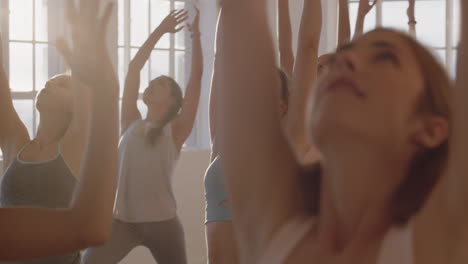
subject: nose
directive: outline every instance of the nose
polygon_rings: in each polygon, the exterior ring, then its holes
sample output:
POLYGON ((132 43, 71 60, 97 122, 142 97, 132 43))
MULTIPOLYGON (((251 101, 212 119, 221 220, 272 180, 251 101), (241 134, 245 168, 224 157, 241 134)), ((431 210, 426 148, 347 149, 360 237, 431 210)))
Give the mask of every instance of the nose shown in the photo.
POLYGON ((336 54, 335 61, 335 67, 345 72, 356 72, 359 68, 359 60, 357 55, 353 52, 348 50, 349 51, 343 51, 336 54))

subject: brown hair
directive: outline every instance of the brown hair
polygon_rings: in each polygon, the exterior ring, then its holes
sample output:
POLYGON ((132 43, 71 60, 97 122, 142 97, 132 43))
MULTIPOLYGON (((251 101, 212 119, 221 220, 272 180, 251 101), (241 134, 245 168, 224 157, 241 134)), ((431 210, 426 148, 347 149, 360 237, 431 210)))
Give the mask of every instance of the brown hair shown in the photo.
MULTIPOLYGON (((435 148, 422 150, 413 157, 410 168, 407 175, 398 187, 393 196, 389 205, 389 214, 392 219, 392 223, 398 225, 404 225, 423 207, 429 195, 445 170, 447 161, 449 144, 449 138, 442 143, 442 144, 435 148)), ((424 115, 436 115, 445 118, 448 122, 450 128, 452 118, 451 109, 451 95, 452 81, 443 67, 428 50, 411 37, 403 33, 393 30, 380 28, 373 31, 383 31, 397 34, 406 41, 411 48, 418 61, 420 69, 424 79, 425 89, 416 105, 416 113, 424 115)), ((319 206, 320 202, 321 168, 320 163, 312 165, 303 176, 303 184, 305 191, 306 198, 309 203, 310 212, 314 214, 318 214, 320 210, 319 206)))
MULTIPOLYGON (((183 96, 181 88, 173 78, 166 76, 161 76, 169 80, 171 91, 171 96, 176 100, 172 106, 168 111, 165 116, 157 126, 149 130, 147 136, 147 140, 149 144, 153 146, 161 135, 163 130, 167 124, 177 117, 182 106, 183 100, 183 96)), ((150 87, 151 85, 154 80, 150 81, 150 87)))
POLYGON ((289 102, 289 78, 287 74, 282 70, 278 68, 277 70, 280 78, 281 90, 281 98, 287 105, 289 102))

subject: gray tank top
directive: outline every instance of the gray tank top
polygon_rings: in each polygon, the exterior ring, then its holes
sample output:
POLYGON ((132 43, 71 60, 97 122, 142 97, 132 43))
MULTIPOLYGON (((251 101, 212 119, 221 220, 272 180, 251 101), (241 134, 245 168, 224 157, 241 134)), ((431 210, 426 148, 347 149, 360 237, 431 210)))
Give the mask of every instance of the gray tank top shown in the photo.
MULTIPOLYGON (((0 192, 0 206, 5 207, 34 206, 39 207, 54 208, 68 208, 71 201, 76 183, 76 180, 61 154, 61 149, 59 145, 57 156, 54 159, 42 162, 26 162, 21 160, 20 156, 23 151, 30 143, 29 143, 18 153, 16 158, 7 169, 1 181, 0 192)), ((24 262, 0 262, 0 264, 11 263, 20 264, 75 264, 80 262, 80 253, 77 252, 72 254, 64 256, 60 256, 24 262)))

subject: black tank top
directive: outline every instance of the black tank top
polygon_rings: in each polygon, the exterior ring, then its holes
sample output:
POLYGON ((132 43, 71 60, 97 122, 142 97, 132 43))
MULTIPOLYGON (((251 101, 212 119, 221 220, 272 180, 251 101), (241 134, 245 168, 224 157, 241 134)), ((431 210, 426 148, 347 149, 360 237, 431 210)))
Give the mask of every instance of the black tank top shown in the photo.
MULTIPOLYGON (((0 205, 3 207, 9 207, 32 206, 59 209, 64 208, 68 208, 71 201, 76 183, 75 177, 63 158, 61 151, 60 144, 56 157, 50 161, 40 162, 27 162, 21 161, 20 156, 23 151, 30 143, 29 143, 18 153, 16 158, 7 169, 1 181, 0 194, 0 205)), ((8 263, 23 264, 76 264, 80 262, 80 253, 77 252, 72 254, 64 256, 60 256, 23 262, 0 262, 0 264, 8 263)))

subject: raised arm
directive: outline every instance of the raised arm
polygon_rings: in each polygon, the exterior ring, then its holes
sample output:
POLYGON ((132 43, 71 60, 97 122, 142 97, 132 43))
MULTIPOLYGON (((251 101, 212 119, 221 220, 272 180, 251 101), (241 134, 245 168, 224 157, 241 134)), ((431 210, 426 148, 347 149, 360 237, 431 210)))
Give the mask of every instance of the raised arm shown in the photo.
POLYGON ((141 119, 141 114, 138 109, 137 105, 140 83, 140 73, 152 52, 155 46, 163 35, 167 33, 175 33, 180 31, 184 27, 177 27, 187 19, 187 11, 183 10, 173 10, 151 34, 129 64, 128 72, 126 77, 122 103, 121 122, 121 133, 123 134, 131 124, 135 120, 141 119))
POLYGON ((305 0, 299 33, 298 52, 293 75, 291 92, 286 127, 288 136, 300 160, 310 151, 311 145, 306 134, 305 119, 306 106, 317 74, 318 50, 322 25, 322 15, 321 2, 317 0, 305 0))
POLYGON ((216 30, 215 43, 215 55, 213 65, 213 71, 211 83, 210 97, 209 108, 210 136, 211 140, 211 156, 210 160, 212 161, 218 156, 219 152, 218 145, 216 142, 216 130, 217 110, 219 106, 219 94, 220 70, 220 64, 217 58, 219 43, 224 33, 221 24, 219 23, 222 11, 221 9, 218 16, 218 21, 216 30))
POLYGON ((467 173, 468 169, 468 165, 466 161, 468 145, 468 139, 466 136, 468 132, 468 106, 466 102, 468 99, 468 1, 460 1, 461 9, 461 38, 458 51, 457 75, 454 99, 454 114, 452 139, 450 147, 449 174, 449 198, 448 203, 450 224, 451 230, 451 234, 458 244, 457 249, 457 253, 461 255, 457 262, 452 263, 467 263, 468 257, 466 250, 466 245, 468 245, 468 212, 465 207, 468 203, 468 177, 467 173))
POLYGON ((293 72, 294 62, 294 56, 292 46, 292 33, 290 17, 289 4, 289 0, 278 0, 278 27, 279 41, 280 61, 280 65, 281 69, 287 73, 290 78, 293 72))
POLYGON ((62 144, 63 155, 67 163, 75 175, 79 175, 79 171, 85 148, 85 145, 88 134, 90 113, 90 101, 89 88, 83 84, 79 84, 79 80, 72 76, 72 89, 74 98, 73 117, 69 127, 66 132, 63 139, 62 144))
POLYGON ((372 4, 369 4, 369 0, 360 0, 358 12, 355 29, 354 36, 353 38, 356 38, 362 35, 364 30, 364 24, 366 15, 371 11, 378 1, 379 0, 373 0, 372 4))
POLYGON ((296 188, 299 184, 297 174, 299 166, 285 137, 281 123, 279 102, 280 80, 275 63, 275 53, 267 19, 266 1, 236 0, 223 1, 221 24, 225 33, 221 41, 218 57, 221 66, 219 94, 218 117, 216 122, 218 127, 217 139, 222 157, 221 161, 224 170, 233 213, 235 229, 244 263, 255 263, 274 233, 290 218, 302 211, 301 197, 296 188))
POLYGON ((29 139, 28 131, 20 119, 14 108, 7 76, 3 66, 4 61, 3 54, 3 42, 0 34, 0 147, 3 153, 3 160, 4 158, 3 168, 8 168, 9 164, 18 151, 29 139))
POLYGON ((200 95, 201 89, 201 84, 203 72, 203 59, 199 26, 200 14, 198 8, 196 11, 196 15, 193 22, 189 27, 192 39, 192 56, 191 73, 185 94, 180 115, 172 123, 174 139, 176 146, 180 149, 190 134, 191 132, 196 118, 200 95))
POLYGON ((411 36, 416 37, 416 26, 417 22, 415 16, 415 0, 409 0, 409 6, 407 10, 408 19, 409 33, 411 36))
POLYGON ((348 0, 339 0, 339 18, 338 39, 338 47, 342 46, 350 41, 350 24, 349 11, 349 7, 348 0))
POLYGON ((58 46, 72 69, 73 74, 78 80, 91 88, 91 108, 90 131, 87 141, 85 156, 82 166, 80 180, 75 192, 74 199, 69 209, 60 210, 36 208, 0 208, 0 260, 5 261, 26 260, 64 254, 78 250, 99 245, 105 242, 110 233, 117 175, 118 113, 118 81, 111 64, 106 45, 106 29, 113 5, 108 6, 102 19, 98 19, 98 5, 100 1, 92 0, 81 0, 79 11, 72 7, 74 1, 70 1, 69 13, 73 31, 73 50, 69 50, 62 40, 58 46))

